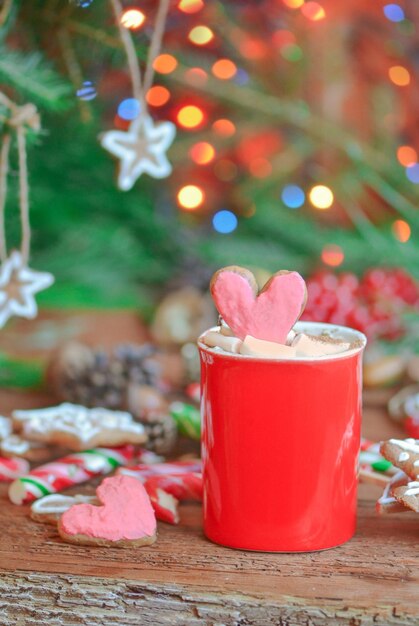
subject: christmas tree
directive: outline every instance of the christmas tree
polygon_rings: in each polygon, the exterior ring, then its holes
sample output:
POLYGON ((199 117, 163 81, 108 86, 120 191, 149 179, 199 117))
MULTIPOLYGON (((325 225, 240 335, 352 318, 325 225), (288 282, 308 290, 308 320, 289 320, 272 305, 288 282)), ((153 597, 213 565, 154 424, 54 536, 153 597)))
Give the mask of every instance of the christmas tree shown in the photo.
MULTIPOLYGON (((144 95, 154 121, 171 121, 177 125, 177 136, 168 153, 174 172, 161 182, 143 174, 129 192, 116 188, 114 160, 99 144, 98 135, 113 128, 126 130, 138 112, 120 32, 121 24, 131 36, 138 61, 144 66, 155 23, 158 3, 147 1, 125 3, 119 24, 109 2, 94 0, 3 0, 0 15, 0 89, 17 104, 34 103, 41 113, 43 133, 27 135, 32 229, 32 259, 37 268, 54 273, 57 283, 40 297, 41 304, 65 306, 92 305, 100 306, 133 305, 148 308, 157 288, 179 275, 189 282, 203 270, 234 262, 274 270, 285 266, 308 274, 321 266, 359 272, 372 265, 399 265, 419 275, 419 251, 414 244, 419 222, 416 201, 419 180, 416 81, 418 50, 415 28, 419 21, 419 10, 413 0, 402 3, 347 1, 278 0, 248 1, 182 0, 170 3, 161 50, 153 62, 155 80, 144 95)), ((6 211, 6 230, 12 247, 20 235, 11 210, 6 211)), ((18 184, 13 153, 7 207, 14 205, 18 184)), ((7 129, 7 111, 0 109, 3 134, 7 129)))

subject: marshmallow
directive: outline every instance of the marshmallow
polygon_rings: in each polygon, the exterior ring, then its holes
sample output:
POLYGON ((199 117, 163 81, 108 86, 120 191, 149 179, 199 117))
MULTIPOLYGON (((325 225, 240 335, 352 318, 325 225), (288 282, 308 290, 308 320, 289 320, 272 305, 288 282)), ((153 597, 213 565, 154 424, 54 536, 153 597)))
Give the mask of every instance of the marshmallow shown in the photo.
POLYGON ((295 338, 292 343, 292 347, 296 348, 296 357, 316 357, 336 354, 348 350, 350 347, 350 343, 342 342, 337 342, 324 340, 320 337, 312 337, 300 332, 295 338))
POLYGON ((235 337, 225 336, 219 332, 215 331, 209 331, 202 337, 202 341, 209 347, 218 347, 228 352, 233 353, 239 353, 241 344, 242 344, 241 340, 235 337))
POLYGON ((293 358, 296 354, 296 350, 294 347, 274 342, 272 342, 255 338, 250 335, 247 335, 244 340, 240 348, 240 353, 243 355, 268 358, 293 358))
POLYGON ((220 333, 225 336, 234 337, 234 334, 230 327, 223 323, 220 327, 220 333))

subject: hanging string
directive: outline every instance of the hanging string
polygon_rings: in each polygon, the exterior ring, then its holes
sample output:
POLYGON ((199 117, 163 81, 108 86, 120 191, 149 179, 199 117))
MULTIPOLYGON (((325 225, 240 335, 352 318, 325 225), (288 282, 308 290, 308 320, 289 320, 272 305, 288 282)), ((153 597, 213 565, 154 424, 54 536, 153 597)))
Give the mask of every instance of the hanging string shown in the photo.
POLYGON ((0 259, 3 263, 7 258, 7 251, 5 231, 5 208, 7 196, 7 181, 9 169, 9 155, 10 151, 11 137, 9 133, 7 133, 3 136, 0 154, 0 259))
POLYGON ((144 77, 144 84, 142 84, 142 78, 141 71, 133 40, 129 30, 122 25, 123 8, 119 0, 111 0, 111 2, 117 22, 122 42, 126 52, 132 84, 134 98, 138 100, 141 104, 141 114, 144 115, 147 109, 146 99, 146 95, 151 87, 154 75, 154 62, 160 51, 165 30, 166 20, 170 4, 170 0, 160 0, 157 12, 154 30, 151 40, 147 60, 144 77))
MULTIPOLYGON (((21 244, 20 249, 24 265, 28 263, 30 251, 31 233, 29 213, 29 193, 26 140, 26 132, 27 126, 37 132, 40 128, 40 121, 36 106, 30 103, 20 106, 16 105, 0 91, 0 103, 8 109, 11 116, 3 120, 10 128, 16 132, 18 153, 19 179, 19 199, 21 230, 21 244)), ((9 165, 11 136, 8 130, 3 137, 0 155, 0 259, 4 262, 7 257, 7 252, 5 228, 5 206, 7 195, 7 178, 9 165)))

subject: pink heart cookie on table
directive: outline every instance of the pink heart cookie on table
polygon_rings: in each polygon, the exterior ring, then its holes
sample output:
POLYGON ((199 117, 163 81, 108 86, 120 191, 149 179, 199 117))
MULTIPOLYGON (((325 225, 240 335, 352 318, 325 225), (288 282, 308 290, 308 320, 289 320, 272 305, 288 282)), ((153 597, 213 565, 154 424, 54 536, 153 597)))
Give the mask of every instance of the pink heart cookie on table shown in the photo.
POLYGON ((58 524, 58 530, 61 537, 67 542, 83 545, 93 545, 123 547, 150 545, 156 541, 156 518, 149 498, 142 483, 133 477, 120 475, 104 479, 96 492, 101 506, 89 504, 76 504, 62 514, 58 524))
POLYGON ((210 288, 213 299, 220 314, 238 339, 243 339, 248 335, 263 340, 286 344, 287 335, 304 310, 307 297, 307 292, 304 280, 297 272, 282 270, 274 274, 267 282, 259 293, 256 281, 252 273, 244 268, 236 266, 230 266, 218 270, 212 278, 210 288))

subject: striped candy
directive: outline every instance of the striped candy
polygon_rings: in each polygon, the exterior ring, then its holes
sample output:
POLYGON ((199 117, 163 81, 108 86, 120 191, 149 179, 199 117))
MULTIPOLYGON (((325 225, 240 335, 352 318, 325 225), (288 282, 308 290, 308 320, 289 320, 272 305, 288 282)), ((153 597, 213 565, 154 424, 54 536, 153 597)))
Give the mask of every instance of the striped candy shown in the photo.
POLYGON ((25 459, 12 457, 8 458, 0 457, 0 481, 4 482, 8 482, 12 481, 28 472, 29 468, 29 463, 25 459))
POLYGON ((131 461, 134 455, 134 447, 130 445, 124 447, 114 448, 99 448, 69 455, 47 464, 39 466, 13 482, 9 488, 9 498, 15 504, 25 504, 47 495, 58 492, 87 481, 96 476, 110 473, 116 468, 131 461))

